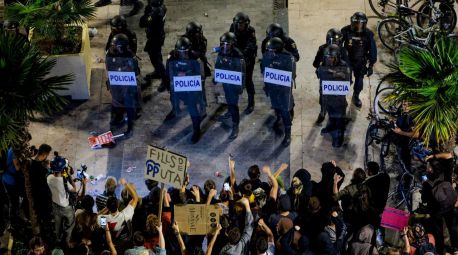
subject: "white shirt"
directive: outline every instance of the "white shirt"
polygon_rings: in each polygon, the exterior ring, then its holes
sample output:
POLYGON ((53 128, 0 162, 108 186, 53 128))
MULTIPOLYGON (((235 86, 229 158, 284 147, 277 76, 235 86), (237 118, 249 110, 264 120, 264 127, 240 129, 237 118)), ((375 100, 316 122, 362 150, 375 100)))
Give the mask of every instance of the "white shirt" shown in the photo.
POLYGON ((122 210, 123 211, 118 212, 113 216, 112 214, 104 215, 99 215, 98 218, 98 224, 100 224, 100 217, 102 216, 106 217, 107 225, 111 231, 113 231, 116 233, 123 230, 125 223, 126 222, 131 221, 134 214, 134 208, 130 204, 122 210))
MULTIPOLYGON (((69 202, 67 194, 65 190, 64 184, 63 177, 57 177, 52 174, 50 174, 47 178, 47 182, 52 195, 52 201, 58 205, 62 207, 66 207, 69 206, 69 202)), ((67 186, 69 191, 74 189, 73 188, 67 181, 67 186)))

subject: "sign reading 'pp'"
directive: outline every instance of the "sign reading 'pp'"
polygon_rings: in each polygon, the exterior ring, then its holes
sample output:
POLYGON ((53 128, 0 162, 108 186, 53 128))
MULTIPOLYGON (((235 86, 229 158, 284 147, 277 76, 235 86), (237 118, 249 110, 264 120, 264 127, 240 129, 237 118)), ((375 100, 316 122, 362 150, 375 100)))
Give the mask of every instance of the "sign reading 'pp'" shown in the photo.
POLYGON ((350 88, 350 81, 328 81, 324 80, 321 82, 322 90, 322 94, 325 95, 345 95, 349 94, 350 88))
POLYGON ((108 76, 110 85, 127 86, 137 86, 135 72, 126 72, 112 71, 108 71, 108 76))
POLYGON ((173 79, 174 91, 177 92, 201 91, 202 91, 202 85, 201 76, 199 75, 195 75, 193 76, 174 76, 173 79))
POLYGON ((149 145, 145 165, 144 175, 145 179, 149 179, 173 186, 180 189, 186 175, 187 158, 181 155, 153 146, 149 145))
POLYGON ((240 72, 232 71, 221 69, 215 69, 215 81, 219 83, 223 83, 228 84, 237 85, 241 86, 242 84, 242 73, 240 72))
POLYGON ((267 83, 284 86, 291 87, 292 81, 292 73, 293 72, 276 69, 266 67, 264 71, 264 82, 267 83))

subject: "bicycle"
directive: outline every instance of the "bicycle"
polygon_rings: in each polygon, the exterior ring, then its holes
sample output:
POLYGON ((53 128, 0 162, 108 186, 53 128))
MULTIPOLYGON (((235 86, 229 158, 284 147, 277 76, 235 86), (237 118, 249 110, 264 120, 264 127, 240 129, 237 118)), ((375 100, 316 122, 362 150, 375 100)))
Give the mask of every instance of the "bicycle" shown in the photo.
MULTIPOLYGON (((401 4, 398 8, 398 17, 394 17, 386 18, 379 22, 377 26, 377 33, 383 45, 390 50, 395 51, 402 45, 412 45, 421 48, 429 48, 433 43, 434 34, 438 32, 443 32, 441 19, 443 15, 440 10, 433 9, 438 17, 431 17, 429 21, 429 26, 425 28, 421 26, 413 24, 413 22, 409 22, 406 17, 410 17, 416 14, 423 14, 401 4)), ((455 35, 447 35, 450 37, 455 37, 455 35)))
POLYGON ((443 22, 445 30, 449 33, 451 33, 456 25, 457 19, 456 13, 454 9, 454 5, 453 0, 433 0, 418 0, 414 1, 406 0, 369 0, 369 4, 371 8, 374 12, 379 18, 384 19, 390 17, 398 16, 399 12, 399 7, 402 5, 408 7, 413 10, 417 10, 417 16, 416 21, 418 26, 425 28, 429 23, 431 19, 430 17, 434 14, 433 9, 439 9, 444 15, 443 22), (440 6, 435 7, 436 3, 440 6))

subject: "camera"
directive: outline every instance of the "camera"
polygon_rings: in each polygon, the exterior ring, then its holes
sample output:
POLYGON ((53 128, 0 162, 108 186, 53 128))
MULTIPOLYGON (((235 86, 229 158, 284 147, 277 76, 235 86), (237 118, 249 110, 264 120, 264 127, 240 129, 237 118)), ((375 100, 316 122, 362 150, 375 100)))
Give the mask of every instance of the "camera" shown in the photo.
POLYGON ((81 169, 77 169, 77 171, 76 180, 80 181, 86 179, 88 176, 87 172, 86 174, 87 168, 87 166, 83 164, 81 165, 81 169))

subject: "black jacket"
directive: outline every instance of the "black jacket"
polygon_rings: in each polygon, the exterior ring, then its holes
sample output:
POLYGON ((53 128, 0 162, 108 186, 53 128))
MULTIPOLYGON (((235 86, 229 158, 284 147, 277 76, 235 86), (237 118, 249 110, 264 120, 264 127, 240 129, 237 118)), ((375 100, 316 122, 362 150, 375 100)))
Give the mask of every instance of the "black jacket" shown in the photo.
MULTIPOLYGON (((280 38, 283 42, 284 44, 284 49, 290 53, 294 56, 296 62, 299 61, 300 57, 295 41, 291 38, 287 36, 280 38)), ((261 51, 263 55, 264 54, 266 50, 266 47, 267 43, 270 39, 271 38, 267 37, 262 41, 261 47, 261 51)))
POLYGON ((234 24, 231 24, 231 26, 229 32, 233 32, 236 36, 237 41, 236 42, 236 47, 241 50, 247 62, 249 58, 255 58, 257 54, 257 43, 256 39, 255 30, 254 28, 250 26, 244 31, 243 32, 235 31, 234 24))
POLYGON ((114 36, 120 33, 122 33, 126 35, 128 37, 129 41, 129 46, 131 51, 135 54, 136 54, 137 50, 137 40, 136 33, 128 29, 124 29, 126 30, 116 33, 111 32, 108 39, 105 49, 106 53, 108 51, 111 45, 111 41, 114 36))
POLYGON ((350 61, 349 64, 354 68, 355 66, 362 65, 366 66, 367 62, 372 67, 377 61, 377 50, 373 32, 368 29, 361 33, 352 32, 351 25, 349 25, 342 28, 341 30, 343 37, 343 46, 347 49, 350 61))

